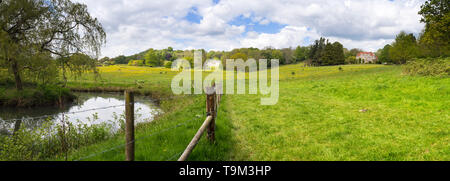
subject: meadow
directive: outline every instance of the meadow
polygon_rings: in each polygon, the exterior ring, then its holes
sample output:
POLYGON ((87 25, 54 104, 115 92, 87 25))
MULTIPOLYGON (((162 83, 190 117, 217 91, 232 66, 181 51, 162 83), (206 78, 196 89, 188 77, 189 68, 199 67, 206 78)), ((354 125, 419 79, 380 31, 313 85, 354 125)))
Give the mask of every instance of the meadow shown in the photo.
MULTIPOLYGON (((403 75, 401 66, 365 65, 356 65, 313 67, 305 67, 301 64, 280 66, 280 95, 278 104, 271 106, 260 106, 260 99, 264 95, 227 95, 223 97, 216 122, 216 143, 211 144, 203 137, 188 160, 450 160, 449 133, 450 78, 441 78, 403 75)), ((165 113, 151 123, 138 125, 136 132, 136 160, 176 160, 202 123, 205 117, 205 95, 173 96, 170 90, 171 78, 178 73, 165 68, 152 68, 115 65, 106 67, 100 67, 101 78, 95 82, 92 75, 85 75, 78 79, 71 79, 68 86, 76 90, 92 91, 107 90, 112 91, 127 88, 133 88, 139 92, 159 100, 160 105, 165 113)), ((120 134, 109 140, 71 152, 68 160, 124 160, 124 148, 116 145, 124 144, 124 136, 120 134)))

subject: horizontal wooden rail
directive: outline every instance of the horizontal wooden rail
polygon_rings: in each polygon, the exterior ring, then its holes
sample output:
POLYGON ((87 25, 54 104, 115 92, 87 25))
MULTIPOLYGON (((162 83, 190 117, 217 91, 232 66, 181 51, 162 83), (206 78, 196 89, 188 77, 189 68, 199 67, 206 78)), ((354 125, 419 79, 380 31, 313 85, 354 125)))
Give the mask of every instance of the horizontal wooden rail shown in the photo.
POLYGON ((202 135, 210 124, 213 119, 213 116, 208 116, 193 138, 183 153, 178 160, 179 161, 185 161, 193 150, 199 141, 202 135))
POLYGON ((206 109, 207 117, 206 119, 193 138, 178 160, 179 161, 185 161, 198 143, 202 135, 206 130, 207 132, 207 138, 210 142, 211 143, 215 143, 215 126, 216 128, 215 120, 217 116, 217 111, 220 104, 221 94, 217 94, 217 90, 221 90, 221 83, 217 88, 215 82, 212 87, 207 87, 206 90, 206 109))

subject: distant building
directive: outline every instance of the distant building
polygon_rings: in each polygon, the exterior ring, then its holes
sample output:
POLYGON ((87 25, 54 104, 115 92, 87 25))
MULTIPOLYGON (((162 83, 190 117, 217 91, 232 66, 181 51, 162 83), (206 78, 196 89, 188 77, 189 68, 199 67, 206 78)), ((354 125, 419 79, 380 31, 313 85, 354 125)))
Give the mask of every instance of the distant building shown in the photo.
POLYGON ((217 60, 210 60, 206 62, 205 63, 205 68, 211 68, 209 69, 214 70, 218 68, 219 68, 220 64, 221 66, 221 61, 217 60))
POLYGON ((376 63, 377 59, 378 59, 377 57, 374 53, 370 52, 361 52, 357 54, 356 59, 357 60, 361 62, 359 63, 366 63, 364 64, 371 63, 376 63))

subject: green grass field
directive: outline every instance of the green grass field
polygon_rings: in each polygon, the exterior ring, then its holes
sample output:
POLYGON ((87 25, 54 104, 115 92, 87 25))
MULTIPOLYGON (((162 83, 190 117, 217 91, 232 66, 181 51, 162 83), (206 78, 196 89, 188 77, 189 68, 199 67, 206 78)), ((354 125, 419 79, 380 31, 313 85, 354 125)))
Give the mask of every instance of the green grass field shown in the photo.
MULTIPOLYGON (((271 106, 260 106, 261 95, 224 95, 218 114, 216 134, 217 140, 216 144, 211 144, 203 137, 188 160, 450 160, 449 134, 450 112, 450 78, 417 77, 402 75, 401 66, 355 65, 320 67, 305 67, 301 64, 280 67, 280 95, 278 104, 271 106), (359 111, 366 108, 366 112, 359 111)), ((205 117, 205 95, 196 95, 192 96, 182 96, 160 102, 165 114, 152 123, 139 125, 136 132, 136 160, 176 160, 202 123, 205 117)), ((77 80, 71 80, 69 87, 81 89, 99 89, 112 90, 127 87, 136 87, 135 82, 142 82, 140 91, 158 97, 171 97, 170 81, 177 72, 173 72, 169 69, 121 66, 100 67, 101 76, 103 80, 95 82, 89 74, 77 80)), ((108 149, 125 142, 122 134, 116 138, 72 152, 69 161, 89 156, 86 160, 124 160, 124 148, 108 149)))

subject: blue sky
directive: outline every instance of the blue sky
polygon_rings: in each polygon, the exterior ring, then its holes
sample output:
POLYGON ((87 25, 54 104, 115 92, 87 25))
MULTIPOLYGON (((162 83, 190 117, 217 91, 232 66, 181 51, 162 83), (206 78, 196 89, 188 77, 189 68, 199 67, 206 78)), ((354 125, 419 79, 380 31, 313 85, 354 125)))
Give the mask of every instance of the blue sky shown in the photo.
POLYGON ((235 17, 231 22, 230 20, 229 24, 238 26, 245 25, 246 27, 246 32, 251 31, 253 31, 261 33, 270 33, 272 34, 280 32, 283 27, 287 26, 276 22, 269 22, 266 24, 262 24, 251 19, 253 18, 249 17, 245 17, 244 15, 239 15, 241 16, 235 17))
MULTIPOLYGON (((252 20, 252 17, 246 17, 243 15, 239 15, 229 22, 230 25, 234 25, 239 26, 243 25, 246 26, 245 33, 249 31, 253 31, 261 33, 276 33, 280 32, 280 30, 286 26, 286 25, 275 22, 269 22, 266 24, 262 24, 256 21, 252 20)), ((197 7, 192 7, 189 11, 187 15, 185 17, 186 20, 192 23, 196 23, 199 24, 203 18, 198 11, 197 7)))
POLYGON ((300 1, 294 0, 273 1, 267 0, 248 0, 244 1, 226 0, 198 0, 194 1, 174 0, 75 0, 88 5, 91 15, 99 19, 105 28, 107 35, 107 42, 102 51, 102 56, 114 57, 122 54, 129 55, 151 48, 161 49, 169 46, 180 49, 230 50, 234 48, 247 47, 263 48, 269 46, 277 48, 295 47, 299 45, 305 46, 322 36, 328 38, 332 41, 339 41, 347 48, 359 48, 369 51, 374 51, 393 41, 396 34, 403 30, 407 32, 418 34, 424 27, 419 21, 420 17, 417 13, 424 0, 304 0, 300 1))
POLYGON ((188 14, 185 17, 186 20, 193 23, 200 23, 200 21, 201 21, 203 17, 198 13, 198 9, 195 7, 191 7, 189 10, 188 14))

